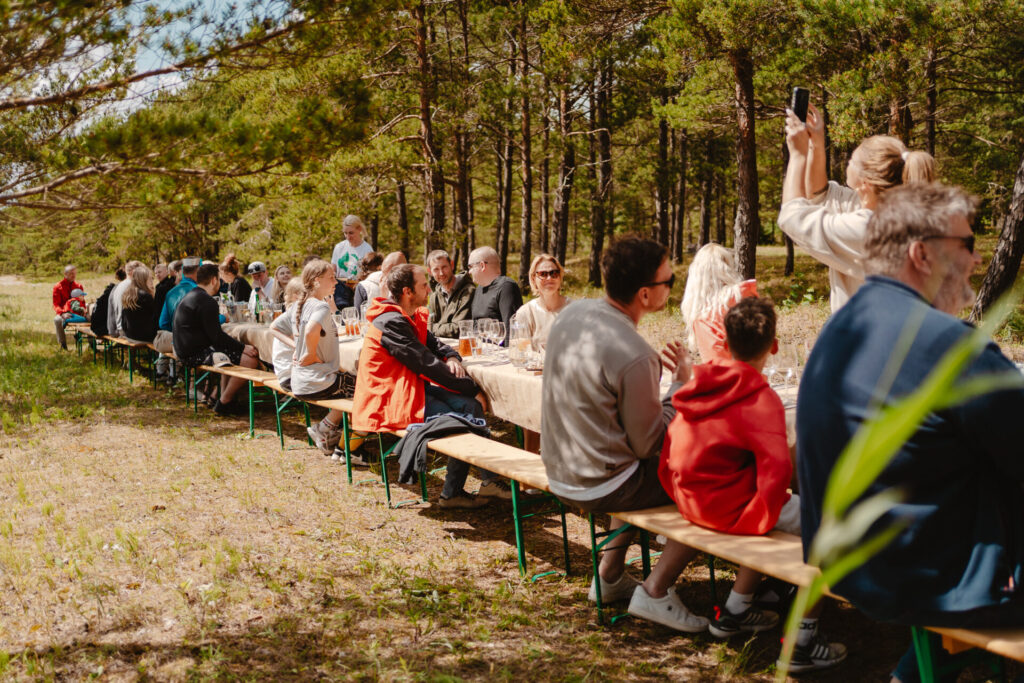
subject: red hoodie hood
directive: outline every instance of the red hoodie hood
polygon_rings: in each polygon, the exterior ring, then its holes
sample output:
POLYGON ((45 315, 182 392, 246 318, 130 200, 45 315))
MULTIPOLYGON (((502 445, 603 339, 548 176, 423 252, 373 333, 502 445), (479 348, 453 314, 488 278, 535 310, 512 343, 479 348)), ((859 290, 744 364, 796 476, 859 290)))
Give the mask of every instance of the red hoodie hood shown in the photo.
POLYGON ((746 363, 733 360, 724 361, 716 360, 694 366, 692 377, 672 398, 673 405, 682 416, 689 421, 699 420, 720 411, 746 398, 764 387, 765 379, 762 374, 746 363))

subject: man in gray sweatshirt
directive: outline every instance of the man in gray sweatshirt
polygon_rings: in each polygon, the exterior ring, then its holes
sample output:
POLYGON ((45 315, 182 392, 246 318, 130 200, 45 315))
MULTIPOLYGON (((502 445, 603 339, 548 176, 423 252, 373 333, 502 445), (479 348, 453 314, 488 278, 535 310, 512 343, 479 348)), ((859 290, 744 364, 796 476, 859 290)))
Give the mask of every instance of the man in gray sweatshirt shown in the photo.
MULTIPOLYGON (((644 315, 664 309, 675 277, 664 246, 656 242, 626 235, 605 248, 601 263, 606 295, 603 299, 579 301, 568 306, 556 319, 547 342, 543 389, 541 452, 552 492, 569 505, 593 512, 627 511, 673 504, 658 479, 658 462, 666 429, 674 414, 669 397, 691 376, 688 355, 679 342, 669 344, 660 355, 637 333, 636 326, 644 315), (664 398, 659 400, 659 380, 662 364, 672 373, 673 384, 664 398)), ((602 601, 612 602, 630 597, 630 613, 685 632, 694 633, 706 630, 708 619, 691 614, 674 593, 673 584, 697 551, 670 540, 650 576, 640 585, 624 571, 626 551, 633 536, 628 531, 619 536, 615 548, 606 551, 589 594, 596 601, 596 582, 600 581, 602 601)), ((622 525, 614 518, 611 529, 622 525)))

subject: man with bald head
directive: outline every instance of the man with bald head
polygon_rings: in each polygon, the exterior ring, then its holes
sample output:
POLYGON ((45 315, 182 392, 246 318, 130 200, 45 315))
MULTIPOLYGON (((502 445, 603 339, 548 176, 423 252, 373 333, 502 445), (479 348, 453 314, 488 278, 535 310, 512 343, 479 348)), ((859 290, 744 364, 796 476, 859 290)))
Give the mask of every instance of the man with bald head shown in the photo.
POLYGON ((505 344, 508 340, 510 319, 523 304, 520 288, 514 280, 500 274, 497 252, 492 248, 484 246, 470 252, 468 266, 470 275, 477 286, 471 303, 470 316, 473 320, 491 318, 504 322, 506 327, 505 344))
POLYGON ((379 297, 388 298, 387 276, 396 265, 406 264, 407 260, 403 252, 397 251, 388 254, 381 263, 380 276, 375 287, 373 282, 368 282, 369 278, 360 283, 356 288, 354 301, 353 305, 358 309, 361 305, 379 297))

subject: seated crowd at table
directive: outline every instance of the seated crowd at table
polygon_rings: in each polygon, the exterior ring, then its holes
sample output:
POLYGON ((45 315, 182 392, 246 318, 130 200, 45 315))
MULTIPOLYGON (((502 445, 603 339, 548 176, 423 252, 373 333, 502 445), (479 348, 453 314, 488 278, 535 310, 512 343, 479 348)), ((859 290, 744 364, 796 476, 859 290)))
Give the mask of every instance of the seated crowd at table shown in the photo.
MULTIPOLYGON (((254 260, 246 270, 257 286, 250 288, 233 253, 218 264, 187 258, 151 269, 135 260, 125 263, 123 280, 105 291, 92 318, 103 317, 104 333, 150 343, 187 365, 259 365, 257 351, 222 331, 215 296, 226 287, 236 300, 282 306, 271 326, 274 370, 284 388, 303 400, 353 397, 353 438, 451 418, 485 430, 488 396, 468 374, 458 351, 443 340, 458 336, 460 322, 490 318, 503 322, 506 347, 514 322, 544 347, 541 431, 531 449, 541 454, 552 493, 572 508, 599 513, 674 506, 692 523, 725 533, 757 535, 777 530, 802 536, 805 554, 822 520, 824 492, 838 457, 873 409, 920 388, 943 354, 972 330, 955 316, 974 300, 969 278, 979 261, 971 228, 976 200, 957 188, 934 184, 932 158, 883 135, 869 138, 852 154, 845 188, 826 179, 820 116, 812 105, 806 124, 789 113, 786 128, 789 159, 779 223, 797 244, 830 267, 832 313, 807 360, 796 404, 795 450, 788 438, 784 405, 761 371, 777 349, 775 308, 736 270, 732 251, 711 243, 698 251, 689 270, 682 305, 687 345, 674 341, 658 352, 636 331, 641 318, 665 307, 676 278, 665 245, 633 235, 618 236, 601 254, 604 297, 571 301, 561 293, 564 266, 547 253, 535 257, 528 272, 534 298, 525 305, 517 282, 500 274, 497 252, 484 246, 469 253, 466 273, 456 273, 451 255, 440 249, 425 255, 424 267, 407 263, 404 253, 375 253, 357 216, 347 216, 330 262, 311 257, 296 278, 282 265, 271 279, 266 263, 254 260), (334 313, 353 304, 366 306, 363 341, 354 378, 341 371, 334 313), (896 348, 908 349, 899 368, 886 365, 896 348), (662 395, 662 370, 672 381, 662 395), (691 366, 690 352, 704 361, 691 366)), ((904 496, 878 523, 905 525, 890 545, 831 588, 871 618, 904 624, 972 627, 1024 626, 1024 502, 1017 416, 1024 410, 1024 389, 1004 388, 929 414, 867 494, 894 487, 904 496)), ((788 589, 741 566, 727 599, 710 618, 690 612, 673 586, 698 551, 669 539, 651 573, 640 583, 625 568, 628 531, 604 554, 590 588, 590 600, 627 601, 629 613, 689 634, 709 630, 717 638, 772 629, 787 605, 788 589)), ((475 508, 510 496, 508 483, 483 470, 478 494, 464 490, 470 465, 450 457, 439 502, 441 508, 475 508)), ((806 671, 834 666, 847 658, 846 646, 828 640, 818 625, 818 609, 802 620, 791 670, 806 671)), ((69 265, 53 293, 57 339, 65 348, 64 325, 85 319, 84 289, 69 265)), ((308 434, 323 454, 339 457, 342 411, 331 410, 308 434)), ((968 366, 965 377, 1018 372, 993 342, 968 366)), ((228 414, 242 380, 228 379, 207 400, 217 413, 228 414)), ((912 647, 893 671, 893 679, 908 683, 918 676, 912 647)), ((174 363, 163 363, 161 371, 173 377, 174 363)))

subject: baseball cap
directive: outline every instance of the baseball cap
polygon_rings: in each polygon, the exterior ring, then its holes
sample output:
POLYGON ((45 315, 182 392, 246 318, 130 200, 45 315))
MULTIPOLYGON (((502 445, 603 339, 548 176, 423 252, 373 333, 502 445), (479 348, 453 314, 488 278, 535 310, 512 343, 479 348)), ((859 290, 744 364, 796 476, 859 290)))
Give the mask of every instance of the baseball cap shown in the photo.
POLYGON ((263 272, 267 272, 267 268, 265 264, 259 261, 254 262, 250 263, 247 269, 247 273, 251 274, 263 272))

